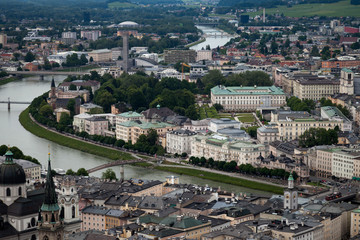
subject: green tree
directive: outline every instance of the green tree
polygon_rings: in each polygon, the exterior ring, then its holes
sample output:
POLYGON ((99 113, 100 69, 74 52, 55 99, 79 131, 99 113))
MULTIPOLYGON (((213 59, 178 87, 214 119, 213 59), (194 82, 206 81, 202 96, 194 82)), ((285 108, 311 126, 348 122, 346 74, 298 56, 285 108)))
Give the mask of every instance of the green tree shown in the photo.
POLYGON ((68 126, 72 124, 72 120, 70 116, 68 116, 70 115, 66 113, 62 113, 60 117, 59 124, 64 126, 68 126))
POLYGON ((88 113, 93 114, 100 114, 104 113, 103 109, 99 107, 94 108, 90 109, 90 112, 88 113))
POLYGON ((53 110, 51 106, 49 105, 45 105, 41 107, 39 111, 39 114, 47 118, 48 117, 54 116, 53 115, 53 110))
POLYGON ((75 115, 75 106, 76 104, 75 99, 70 99, 67 105, 67 109, 70 111, 70 115, 71 117, 75 115))
POLYGON ((113 180, 117 180, 115 172, 111 169, 107 169, 106 171, 102 173, 102 178, 104 179, 113 180))
POLYGON ((186 109, 185 114, 185 116, 193 120, 195 120, 199 119, 199 115, 195 106, 196 105, 191 105, 186 109))
POLYGON ((66 172, 66 175, 73 175, 71 176, 76 175, 76 171, 75 173, 72 169, 68 169, 66 172))
POLYGON ((24 62, 31 62, 35 60, 35 56, 32 52, 28 52, 25 56, 24 60, 26 61, 24 62))
POLYGON ((76 175, 81 176, 88 176, 89 175, 86 169, 84 168, 79 168, 77 172, 76 171, 76 175))
POLYGON ((331 58, 331 53, 330 48, 329 46, 325 46, 322 50, 321 52, 321 56, 322 60, 327 60, 331 58))
POLYGON ((310 53, 310 56, 315 56, 316 57, 320 56, 319 50, 316 45, 314 46, 313 47, 310 53))

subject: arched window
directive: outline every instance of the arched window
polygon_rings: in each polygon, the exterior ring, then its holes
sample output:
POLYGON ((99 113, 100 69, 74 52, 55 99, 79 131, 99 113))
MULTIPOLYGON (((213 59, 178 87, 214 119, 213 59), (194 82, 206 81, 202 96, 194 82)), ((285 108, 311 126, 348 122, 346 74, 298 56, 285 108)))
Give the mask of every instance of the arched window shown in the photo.
POLYGON ((11 196, 11 192, 10 188, 7 188, 6 191, 6 196, 9 196, 7 197, 11 196))
POLYGON ((65 218, 65 210, 63 205, 61 208, 60 217, 65 218))
POLYGON ((45 219, 46 223, 48 220, 48 216, 49 215, 45 214, 45 219))
POLYGON ((37 239, 35 234, 34 234, 31 236, 31 240, 36 240, 37 239))
POLYGON ((20 186, 18 189, 18 195, 21 196, 22 194, 22 188, 20 186))
POLYGON ((72 218, 75 218, 75 206, 72 206, 72 218))

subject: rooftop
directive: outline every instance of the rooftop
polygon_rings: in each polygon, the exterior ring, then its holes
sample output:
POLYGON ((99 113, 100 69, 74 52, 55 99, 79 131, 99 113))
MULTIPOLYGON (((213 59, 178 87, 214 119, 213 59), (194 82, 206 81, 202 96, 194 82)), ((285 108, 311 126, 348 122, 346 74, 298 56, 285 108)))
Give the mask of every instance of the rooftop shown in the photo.
POLYGON ((211 93, 215 95, 247 95, 251 94, 252 95, 285 95, 282 89, 279 88, 274 86, 266 86, 256 87, 258 86, 250 87, 246 86, 246 87, 239 86, 231 87, 227 87, 221 85, 214 87, 211 89, 211 93))

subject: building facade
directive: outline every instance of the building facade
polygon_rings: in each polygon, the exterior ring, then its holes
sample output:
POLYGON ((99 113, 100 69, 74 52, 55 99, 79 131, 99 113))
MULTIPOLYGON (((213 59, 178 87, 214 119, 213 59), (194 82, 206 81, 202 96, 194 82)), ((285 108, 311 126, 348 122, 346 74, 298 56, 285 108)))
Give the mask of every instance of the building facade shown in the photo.
POLYGON ((286 105, 286 97, 283 91, 279 88, 274 86, 268 87, 226 87, 221 85, 215 87, 211 89, 211 104, 221 104, 224 108, 224 110, 231 111, 254 111, 260 108, 279 108, 282 106, 286 105))
POLYGON ((189 155, 191 154, 191 143, 194 135, 197 133, 189 130, 179 129, 177 130, 171 131, 166 133, 166 151, 169 153, 175 154, 175 153, 179 154, 186 153, 189 155))

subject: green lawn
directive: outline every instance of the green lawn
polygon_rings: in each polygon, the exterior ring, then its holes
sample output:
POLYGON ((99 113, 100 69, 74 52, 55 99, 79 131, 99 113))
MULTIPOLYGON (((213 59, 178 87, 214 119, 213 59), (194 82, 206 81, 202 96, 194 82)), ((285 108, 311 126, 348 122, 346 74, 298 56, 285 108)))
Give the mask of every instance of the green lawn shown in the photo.
POLYGON ((255 121, 255 119, 252 113, 239 113, 241 114, 236 114, 236 117, 238 117, 239 121, 247 123, 251 123, 255 121))
POLYGON ((108 3, 108 8, 113 9, 129 8, 136 8, 140 6, 137 5, 132 3, 124 2, 110 2, 112 3, 108 3))
POLYGON ((209 107, 208 105, 204 105, 200 107, 199 110, 200 119, 211 118, 219 118, 219 115, 214 107, 209 107))
MULTIPOLYGON (((276 8, 272 8, 266 9, 266 14, 274 14, 276 13, 291 17, 313 16, 317 15, 317 16, 340 17, 345 17, 349 16, 360 17, 360 5, 351 5, 349 0, 337 2, 336 3, 316 4, 303 4, 295 5, 289 9, 287 6, 279 6, 276 8)), ((249 13, 250 16, 261 15, 263 11, 259 11, 254 13, 249 13)))
POLYGON ((122 152, 115 150, 99 146, 84 142, 61 135, 45 129, 39 126, 30 119, 29 114, 29 109, 27 108, 20 114, 19 119, 20 123, 26 130, 37 136, 70 148, 76 149, 84 152, 115 160, 121 159, 126 160, 130 160, 135 158, 131 154, 122 152))
POLYGON ((253 189, 269 192, 271 192, 277 194, 283 194, 283 188, 271 185, 265 184, 260 183, 248 180, 242 179, 237 178, 220 174, 203 171, 194 169, 190 169, 178 167, 167 167, 157 166, 156 169, 175 173, 198 177, 204 179, 206 179, 224 183, 248 188, 253 189))
POLYGON ((19 79, 15 77, 12 77, 8 78, 0 79, 0 86, 3 85, 4 85, 11 82, 18 80, 19 80, 19 79))

